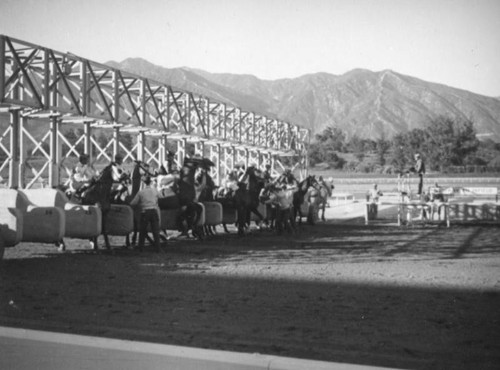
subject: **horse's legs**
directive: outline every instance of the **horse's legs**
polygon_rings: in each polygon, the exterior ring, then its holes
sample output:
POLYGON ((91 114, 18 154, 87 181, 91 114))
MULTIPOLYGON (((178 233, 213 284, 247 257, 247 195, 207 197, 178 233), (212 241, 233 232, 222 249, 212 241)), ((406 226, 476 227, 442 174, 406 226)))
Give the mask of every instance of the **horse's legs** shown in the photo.
POLYGON ((315 223, 315 213, 317 205, 313 202, 311 202, 309 206, 307 217, 307 221, 310 225, 314 225, 315 223))
POLYGON ((133 222, 133 230, 131 243, 134 245, 137 242, 137 238, 139 230, 139 217, 141 216, 136 216, 134 213, 133 222))
POLYGON ((203 206, 198 203, 194 203, 194 208, 196 211, 196 216, 194 220, 192 229, 197 235, 198 239, 204 239, 205 235, 206 235, 205 230, 205 225, 199 225, 199 222, 202 216, 203 212, 203 206))
POLYGON ((246 207, 240 205, 238 206, 237 207, 237 222, 236 222, 238 230, 238 236, 240 236, 244 235, 244 229, 246 225, 246 219, 247 211, 246 207))
POLYGON ((298 215, 298 224, 301 225, 302 225, 302 219, 303 215, 302 214, 301 207, 299 206, 294 206, 293 215, 294 223, 297 218, 298 215))
POLYGON ((261 223, 265 220, 264 219, 263 215, 259 212, 257 207, 253 207, 249 209, 248 222, 248 224, 250 224, 251 218, 251 213, 254 213, 258 218, 259 216, 259 221, 255 221, 255 224, 260 228, 261 223))
POLYGON ((216 232, 215 231, 215 225, 204 225, 204 230, 206 235, 214 236, 216 232))
POLYGON ((90 248, 93 250, 97 250, 98 248, 98 237, 96 236, 97 237, 90 238, 89 241, 90 248))
MULTIPOLYGON (((104 238, 105 244, 107 250, 110 250, 111 248, 108 236, 106 227, 107 219, 109 212, 109 210, 103 210, 102 213, 102 234, 104 238)), ((96 249, 97 247, 97 237, 96 239, 96 249)))
POLYGON ((290 223, 291 230, 289 231, 294 232, 297 230, 296 220, 294 216, 295 212, 295 208, 292 206, 288 212, 287 215, 287 217, 290 223))

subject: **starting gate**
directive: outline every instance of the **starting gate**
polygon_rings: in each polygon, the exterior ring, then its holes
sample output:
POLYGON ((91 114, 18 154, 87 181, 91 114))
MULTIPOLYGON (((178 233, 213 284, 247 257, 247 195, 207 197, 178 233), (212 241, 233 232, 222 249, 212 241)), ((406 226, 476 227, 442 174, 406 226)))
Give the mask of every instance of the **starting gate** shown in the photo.
POLYGON ((69 163, 83 153, 89 154, 93 163, 110 162, 117 153, 123 153, 125 163, 129 160, 140 160, 157 167, 166 162, 169 152, 173 152, 177 165, 181 164, 186 155, 198 153, 212 160, 216 165, 211 172, 217 184, 239 163, 260 166, 268 162, 274 172, 284 168, 283 158, 292 157, 301 177, 307 173, 307 152, 310 134, 309 130, 281 120, 252 112, 194 93, 177 89, 164 83, 151 80, 67 53, 62 53, 0 34, 0 176, 6 177, 9 188, 31 188, 37 186, 55 187, 62 182, 69 163))

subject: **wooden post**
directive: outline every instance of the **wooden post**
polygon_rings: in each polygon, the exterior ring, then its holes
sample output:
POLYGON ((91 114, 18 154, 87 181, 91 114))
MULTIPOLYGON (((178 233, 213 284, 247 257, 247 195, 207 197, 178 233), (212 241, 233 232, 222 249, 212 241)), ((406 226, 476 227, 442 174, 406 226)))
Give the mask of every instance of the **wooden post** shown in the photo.
POLYGON ((144 131, 139 131, 137 135, 138 144, 137 149, 137 160, 142 161, 144 161, 145 153, 146 140, 145 133, 144 131))
POLYGON ((112 161, 114 161, 114 157, 119 153, 120 133, 120 129, 119 127, 115 127, 113 133, 113 154, 111 160, 112 161))
POLYGON ((5 51, 5 36, 1 35, 0 36, 0 102, 3 102, 5 98, 5 68, 6 64, 5 51))
POLYGON ((27 149, 24 142, 24 130, 25 124, 29 118, 23 117, 21 114, 20 118, 18 134, 19 145, 18 150, 18 177, 19 185, 18 183, 19 188, 25 189, 28 182, 26 179, 27 149))
POLYGON ((19 124, 20 126, 20 115, 18 110, 14 110, 10 112, 10 145, 11 157, 9 165, 9 188, 18 189, 20 184, 19 178, 20 173, 19 158, 20 136, 19 124))
POLYGON ((51 117, 50 128, 50 150, 49 154, 50 158, 49 172, 49 176, 48 183, 49 187, 56 187, 59 183, 59 171, 60 153, 58 144, 58 140, 59 120, 57 117, 51 117))
POLYGON ((91 122, 85 120, 84 125, 84 153, 88 155, 90 159, 90 163, 94 162, 93 161, 93 154, 91 148, 92 150, 91 133, 92 129, 91 126, 91 122))

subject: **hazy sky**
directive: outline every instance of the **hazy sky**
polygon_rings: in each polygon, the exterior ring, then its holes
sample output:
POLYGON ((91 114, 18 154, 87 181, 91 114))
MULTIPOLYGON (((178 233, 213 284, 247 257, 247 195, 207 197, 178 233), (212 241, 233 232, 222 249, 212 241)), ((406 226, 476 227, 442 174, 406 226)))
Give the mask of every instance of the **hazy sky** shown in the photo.
POLYGON ((500 0, 0 0, 0 34, 48 47, 61 52, 71 52, 84 58, 99 62, 120 61, 128 57, 141 57, 155 64, 170 68, 186 66, 213 72, 251 74, 263 79, 294 78, 308 73, 323 72, 339 75, 356 68, 363 68, 375 71, 388 69, 425 80, 444 84, 489 96, 500 96, 500 0))

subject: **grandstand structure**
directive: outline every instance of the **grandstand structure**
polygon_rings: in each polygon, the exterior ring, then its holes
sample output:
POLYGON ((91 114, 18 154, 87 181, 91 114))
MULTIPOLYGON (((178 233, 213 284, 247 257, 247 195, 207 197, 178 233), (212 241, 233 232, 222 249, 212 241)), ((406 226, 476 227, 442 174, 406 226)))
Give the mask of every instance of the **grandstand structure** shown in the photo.
POLYGON ((216 165, 211 172, 217 184, 238 164, 262 166, 268 162, 276 172, 285 167, 284 158, 288 158, 288 166, 292 162, 302 178, 307 173, 307 150, 310 138, 309 130, 282 120, 247 111, 235 106, 123 71, 68 53, 64 53, 0 34, 0 172, 10 188, 32 188, 41 182, 50 188, 61 184, 64 173, 64 161, 70 158, 76 159, 83 151, 91 156, 91 161, 110 162, 117 153, 123 154, 125 161, 140 160, 157 167, 165 163, 170 150, 175 156, 174 162, 179 166, 187 155, 200 154, 212 160, 216 165), (68 135, 71 131, 79 133, 75 140, 70 140, 68 135), (132 142, 125 144, 124 136, 133 138, 132 142), (107 140, 98 140, 98 134, 102 136, 107 140))

